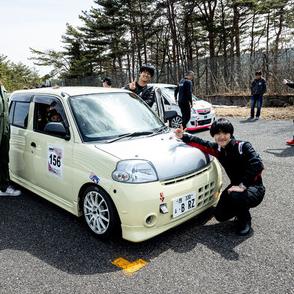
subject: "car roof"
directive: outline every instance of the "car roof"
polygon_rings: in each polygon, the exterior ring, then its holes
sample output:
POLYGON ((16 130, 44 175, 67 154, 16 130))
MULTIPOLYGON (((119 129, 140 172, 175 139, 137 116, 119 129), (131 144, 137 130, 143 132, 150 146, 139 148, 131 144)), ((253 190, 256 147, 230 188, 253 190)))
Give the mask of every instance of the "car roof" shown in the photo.
POLYGON ((104 93, 129 92, 129 91, 124 89, 118 88, 113 88, 93 87, 92 87, 70 86, 72 87, 48 87, 32 89, 24 90, 18 90, 13 92, 13 94, 33 94, 31 95, 40 94, 50 94, 57 95, 61 97, 69 96, 73 96, 87 94, 97 94, 104 93))
POLYGON ((161 88, 172 87, 177 87, 177 85, 173 84, 156 83, 151 83, 147 85, 149 85, 155 87, 161 88))

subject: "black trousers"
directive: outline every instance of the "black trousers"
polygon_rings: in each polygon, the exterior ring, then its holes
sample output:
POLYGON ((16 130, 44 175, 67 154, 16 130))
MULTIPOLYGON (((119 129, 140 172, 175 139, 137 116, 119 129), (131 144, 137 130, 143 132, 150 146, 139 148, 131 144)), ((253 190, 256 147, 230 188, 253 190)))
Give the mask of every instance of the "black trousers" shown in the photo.
POLYGON ((220 222, 228 220, 234 217, 238 217, 238 220, 245 222, 250 221, 251 217, 249 209, 255 207, 261 203, 264 197, 265 193, 265 188, 261 183, 260 185, 252 186, 248 187, 244 192, 232 192, 228 193, 228 189, 233 185, 229 185, 222 193, 219 201, 214 212, 215 218, 220 222))
POLYGON ((9 134, 5 135, 3 135, 1 140, 0 147, 0 190, 4 192, 7 188, 9 185, 9 139, 9 134))
POLYGON ((179 101, 179 106, 181 110, 182 116, 182 122, 183 128, 186 128, 187 125, 190 120, 191 116, 191 108, 189 103, 185 102, 184 103, 179 101))

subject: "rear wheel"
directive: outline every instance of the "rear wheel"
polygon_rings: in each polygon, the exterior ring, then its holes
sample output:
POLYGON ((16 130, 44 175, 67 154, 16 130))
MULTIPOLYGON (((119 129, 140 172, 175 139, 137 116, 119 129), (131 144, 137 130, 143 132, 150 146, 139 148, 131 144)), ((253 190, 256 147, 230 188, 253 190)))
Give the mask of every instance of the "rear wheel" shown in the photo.
POLYGON ((83 197, 83 206, 84 218, 89 228, 99 237, 105 239, 116 236, 119 231, 119 218, 115 206, 110 198, 107 193, 95 186, 92 186, 87 188, 84 192, 83 197))
POLYGON ((174 117, 170 120, 170 127, 173 128, 179 128, 182 124, 182 117, 178 115, 174 117))

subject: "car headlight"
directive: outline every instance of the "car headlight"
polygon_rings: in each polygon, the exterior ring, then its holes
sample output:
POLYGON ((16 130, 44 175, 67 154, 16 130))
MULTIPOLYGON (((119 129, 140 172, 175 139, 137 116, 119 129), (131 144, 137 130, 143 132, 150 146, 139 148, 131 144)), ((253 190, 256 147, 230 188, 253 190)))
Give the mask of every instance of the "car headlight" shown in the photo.
POLYGON ((149 161, 143 160, 123 160, 118 163, 116 168, 117 169, 112 172, 112 177, 115 181, 127 183, 144 183, 156 181, 158 180, 158 177, 154 167, 153 166, 149 161))

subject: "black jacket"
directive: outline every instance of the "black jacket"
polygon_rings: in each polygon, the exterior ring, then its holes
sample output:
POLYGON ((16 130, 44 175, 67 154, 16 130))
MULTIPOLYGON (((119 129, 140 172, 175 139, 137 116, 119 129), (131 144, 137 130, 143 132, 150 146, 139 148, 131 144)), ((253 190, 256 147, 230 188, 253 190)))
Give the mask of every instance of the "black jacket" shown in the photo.
POLYGON ((143 87, 141 86, 136 82, 136 86, 135 90, 131 90, 129 89, 129 85, 125 86, 124 88, 133 92, 139 96, 151 107, 155 101, 155 90, 153 86, 151 86, 147 85, 143 87))
POLYGON ((191 80, 186 79, 182 79, 179 84, 177 88, 175 90, 175 99, 177 102, 177 96, 179 93, 178 102, 179 103, 190 103, 192 106, 192 99, 193 85, 191 80))
POLYGON ((251 94, 254 95, 263 95, 266 91, 266 80, 263 78, 259 79, 254 79, 251 86, 251 94))
POLYGON ((261 185, 262 183, 261 173, 264 168, 263 164, 260 157, 252 147, 251 143, 247 142, 239 141, 233 138, 228 144, 225 148, 221 148, 217 143, 213 143, 194 136, 188 134, 184 134, 183 141, 191 146, 196 147, 203 151, 216 157, 224 168, 230 180, 232 185, 238 185, 241 183, 247 187, 255 185, 261 185))

